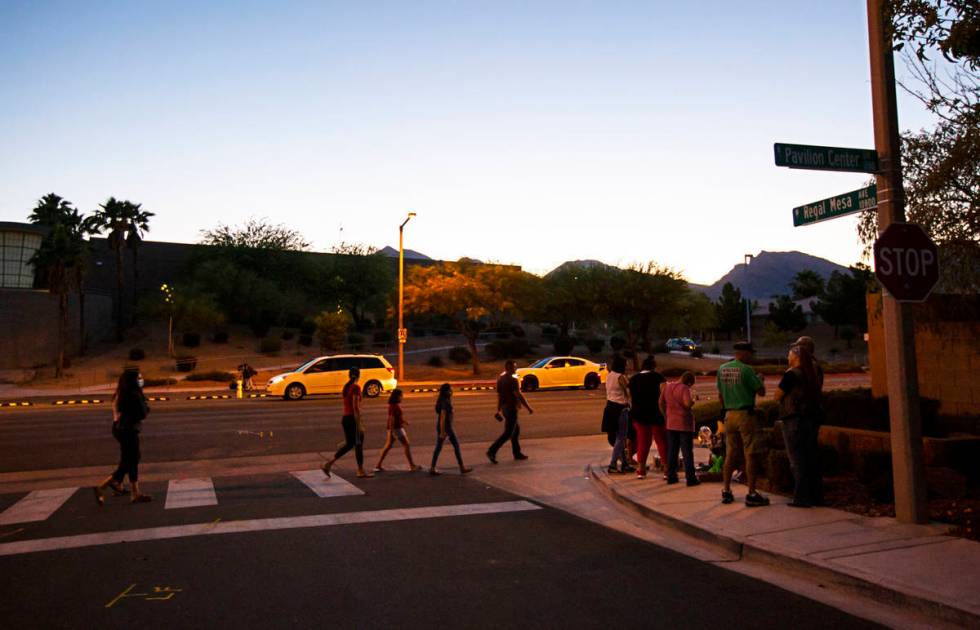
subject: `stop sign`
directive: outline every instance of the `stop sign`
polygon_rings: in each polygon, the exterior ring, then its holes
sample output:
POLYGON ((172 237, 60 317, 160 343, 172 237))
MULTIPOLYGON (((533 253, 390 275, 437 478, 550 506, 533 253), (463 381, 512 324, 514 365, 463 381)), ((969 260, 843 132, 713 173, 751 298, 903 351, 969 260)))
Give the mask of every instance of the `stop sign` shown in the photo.
POLYGON ((938 251, 936 246, 918 225, 905 223, 893 223, 887 227, 874 244, 875 276, 896 300, 904 302, 920 302, 925 300, 938 281, 939 277, 938 251))

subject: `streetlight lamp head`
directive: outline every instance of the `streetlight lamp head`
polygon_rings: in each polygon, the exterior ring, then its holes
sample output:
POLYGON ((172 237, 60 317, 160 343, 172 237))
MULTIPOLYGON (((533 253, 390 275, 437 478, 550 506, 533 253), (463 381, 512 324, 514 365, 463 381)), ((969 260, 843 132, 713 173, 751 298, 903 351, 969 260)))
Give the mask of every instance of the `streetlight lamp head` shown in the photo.
POLYGON ((417 213, 415 212, 409 212, 408 215, 409 217, 413 217, 417 216, 417 213))

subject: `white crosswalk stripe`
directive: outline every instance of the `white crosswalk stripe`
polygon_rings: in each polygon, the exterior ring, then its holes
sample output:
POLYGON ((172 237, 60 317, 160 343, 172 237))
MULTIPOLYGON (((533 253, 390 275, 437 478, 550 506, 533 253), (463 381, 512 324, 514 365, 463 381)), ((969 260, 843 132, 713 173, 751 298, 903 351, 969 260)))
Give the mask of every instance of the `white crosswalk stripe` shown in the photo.
POLYGON ((213 483, 210 478, 193 478, 189 479, 179 479, 169 480, 165 509, 178 509, 214 505, 218 503, 213 483))
POLYGON ((319 498, 324 498, 340 496, 353 496, 366 494, 364 492, 350 483, 333 473, 328 479, 320 469, 296 471, 290 473, 314 492, 319 498))
POLYGON ((11 506, 0 514, 0 525, 42 521, 47 519, 59 508, 76 492, 77 488, 59 488, 33 491, 11 506))

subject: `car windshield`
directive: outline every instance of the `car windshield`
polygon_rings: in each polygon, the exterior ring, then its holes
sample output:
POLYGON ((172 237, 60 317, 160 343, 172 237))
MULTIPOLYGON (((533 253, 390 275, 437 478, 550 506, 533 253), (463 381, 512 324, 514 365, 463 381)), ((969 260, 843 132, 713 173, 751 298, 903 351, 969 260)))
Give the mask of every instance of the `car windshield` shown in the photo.
POLYGON ((549 357, 540 360, 530 365, 531 368, 541 368, 545 366, 551 359, 551 357, 549 357))
POLYGON ((318 358, 315 358, 301 365, 293 370, 291 371, 297 373, 302 372, 318 360, 318 358))

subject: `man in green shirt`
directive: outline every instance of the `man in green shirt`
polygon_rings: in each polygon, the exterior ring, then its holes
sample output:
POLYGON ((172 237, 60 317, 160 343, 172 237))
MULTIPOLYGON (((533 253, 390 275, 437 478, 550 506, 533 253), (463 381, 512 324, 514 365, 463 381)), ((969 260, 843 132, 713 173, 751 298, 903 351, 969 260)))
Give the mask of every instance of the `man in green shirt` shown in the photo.
POLYGON ((757 465, 756 459, 761 442, 757 435, 758 429, 755 414, 756 395, 763 396, 765 392, 762 378, 744 362, 755 352, 751 342, 740 341, 734 345, 735 359, 720 366, 717 372, 716 384, 725 413, 724 426, 726 449, 723 472, 723 482, 722 503, 729 504, 735 500, 731 490, 731 481, 737 454, 741 454, 745 462, 745 472, 749 491, 745 499, 745 504, 750 507, 769 505, 769 499, 756 491, 757 465))

